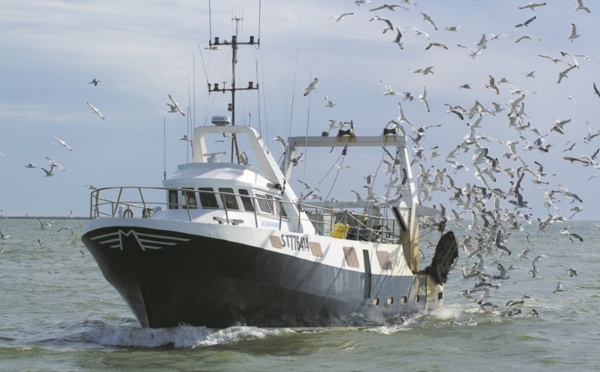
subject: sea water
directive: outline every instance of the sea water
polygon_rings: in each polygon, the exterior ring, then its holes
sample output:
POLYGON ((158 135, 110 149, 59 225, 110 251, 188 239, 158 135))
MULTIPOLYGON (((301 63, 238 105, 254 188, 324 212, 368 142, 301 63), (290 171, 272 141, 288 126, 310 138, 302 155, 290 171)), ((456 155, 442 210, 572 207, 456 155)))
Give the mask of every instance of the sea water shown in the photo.
MULTIPOLYGON (((93 259, 80 240, 82 220, 55 220, 45 229, 34 219, 0 219, 0 230, 11 236, 0 243, 0 371, 303 371, 448 371, 516 369, 532 371, 599 370, 600 321, 600 256, 598 244, 600 227, 591 221, 569 222, 569 229, 583 237, 584 241, 572 240, 561 233, 565 223, 556 223, 539 232, 534 224, 525 231, 514 231, 506 244, 512 252, 511 256, 500 256, 498 252, 484 256, 486 272, 497 275, 496 260, 508 268, 508 279, 493 282, 501 286, 491 291, 486 301, 497 306, 483 308, 459 294, 463 290, 473 288, 473 279, 464 280, 459 269, 477 262, 476 256, 467 257, 464 250, 446 285, 444 309, 412 316, 404 323, 367 328, 317 329, 268 329, 240 326, 220 330, 186 326, 164 329, 143 329, 115 290, 106 282, 93 259), (525 296, 520 315, 507 316, 503 311, 507 301, 519 301, 525 296), (531 274, 532 265, 529 259, 519 259, 518 254, 529 246, 529 258, 545 255, 536 262, 536 277, 531 274), (568 268, 575 268, 579 276, 569 277, 568 268), (562 282, 566 291, 555 291, 558 282, 562 282), (530 316, 535 308, 539 316, 530 316)), ((422 245, 426 258, 422 265, 429 264, 435 247, 422 245)), ((435 242, 440 232, 423 232, 423 239, 435 242)), ((469 231, 456 230, 459 241, 469 231)))

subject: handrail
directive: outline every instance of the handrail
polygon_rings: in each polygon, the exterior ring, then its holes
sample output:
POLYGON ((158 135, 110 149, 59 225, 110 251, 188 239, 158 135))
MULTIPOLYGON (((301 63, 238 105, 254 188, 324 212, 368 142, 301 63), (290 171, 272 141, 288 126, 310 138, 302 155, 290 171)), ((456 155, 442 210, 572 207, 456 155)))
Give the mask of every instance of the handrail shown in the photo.
POLYGON ((243 209, 243 203, 239 204, 241 212, 252 212, 254 217, 254 226, 259 227, 259 215, 277 217, 279 231, 290 225, 283 222, 292 222, 293 218, 299 218, 296 232, 302 232, 302 221, 311 222, 318 234, 324 235, 333 231, 334 225, 342 219, 351 226, 355 239, 398 243, 400 235, 400 227, 395 218, 390 218, 379 215, 371 215, 364 213, 354 213, 344 210, 307 204, 300 200, 296 202, 290 202, 279 199, 238 194, 229 192, 201 190, 192 190, 188 188, 144 187, 111 187, 96 189, 91 192, 90 207, 90 218, 115 217, 120 206, 133 212, 132 218, 140 215, 144 218, 152 218, 153 208, 166 206, 166 210, 179 209, 186 209, 187 221, 192 221, 199 216, 206 207, 202 206, 201 200, 196 200, 196 204, 190 204, 191 195, 213 194, 220 204, 216 209, 225 211, 225 216, 220 223, 235 224, 239 223, 231 215, 233 210, 225 201, 227 196, 242 197, 250 199, 252 204, 252 211, 243 209), (182 203, 173 204, 166 195, 174 191, 183 196, 182 203), (261 200, 271 203, 276 207, 271 213, 259 210, 261 200), (152 192, 166 192, 161 196, 161 202, 154 202, 146 197, 152 192), (137 190, 139 194, 136 200, 127 200, 123 195, 128 190, 137 190), (284 215, 284 205, 301 212, 295 217, 288 212, 284 215), (104 196, 111 192, 117 192, 116 199, 104 196), (110 206, 110 213, 103 212, 106 206, 110 206), (360 235, 365 231, 369 236, 360 235), (141 210, 141 214, 132 211, 141 210), (201 212, 194 214, 194 209, 201 212), (305 217, 300 213, 305 212, 305 217))

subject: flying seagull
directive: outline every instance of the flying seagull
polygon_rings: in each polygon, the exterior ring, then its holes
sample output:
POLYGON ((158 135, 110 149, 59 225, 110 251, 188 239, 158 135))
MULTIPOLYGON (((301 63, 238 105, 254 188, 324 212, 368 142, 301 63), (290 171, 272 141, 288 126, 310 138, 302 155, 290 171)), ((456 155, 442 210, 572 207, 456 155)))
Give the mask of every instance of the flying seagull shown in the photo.
POLYGON ((316 78, 305 88, 304 95, 305 96, 306 96, 311 93, 311 92, 317 88, 318 80, 319 82, 318 78, 316 78))
POLYGON ((578 66, 574 64, 575 65, 569 65, 569 67, 559 73, 557 84, 561 82, 563 78, 568 78, 567 74, 572 70, 575 68, 578 68, 578 66))
POLYGON ((54 167, 53 168, 51 165, 50 170, 46 170, 45 168, 41 167, 41 169, 45 172, 45 176, 48 177, 52 176, 54 175, 53 171, 54 167))
POLYGON ((73 151, 71 147, 64 141, 55 136, 52 137, 58 142, 58 143, 66 148, 70 151, 73 151))
POLYGON ((400 28, 396 27, 397 34, 394 40, 391 41, 399 45, 400 49, 403 49, 404 47, 402 42, 401 41, 402 36, 403 36, 401 32, 400 28))
POLYGON ((574 9, 577 11, 582 10, 588 13, 590 13, 590 9, 585 6, 584 5, 582 0, 577 0, 577 7, 574 9))
POLYGON ((101 81, 95 78, 90 82, 88 83, 90 84, 94 84, 92 85, 97 86, 101 81))
POLYGON ((185 116, 184 112, 183 112, 178 103, 174 100, 170 94, 168 96, 172 103, 172 105, 168 103, 167 104, 171 109, 170 113, 171 112, 178 112, 182 115, 185 116))
POLYGON ((540 3, 535 3, 531 2, 529 3, 528 3, 519 7, 519 9, 530 9, 533 11, 534 11, 536 7, 546 6, 546 2, 540 3))
POLYGON ((593 84, 594 93, 600 97, 600 92, 597 87, 595 81, 593 84))
POLYGON ((392 88, 392 87, 384 82, 385 81, 380 80, 380 82, 384 85, 384 89, 385 89, 383 93, 386 96, 393 96, 398 95, 392 88))
POLYGON ((105 120, 105 118, 99 110, 94 106, 88 102, 87 103, 87 104, 98 116, 104 120, 105 120))
POLYGON ((537 18, 537 16, 533 16, 535 17, 532 17, 522 23, 516 25, 515 27, 521 27, 523 26, 528 27, 529 24, 537 18))
POLYGON ((389 30, 393 31, 394 29, 394 28, 390 20, 386 18, 382 17, 376 15, 368 21, 379 20, 385 22, 388 27, 383 30, 383 33, 385 33, 389 30))
POLYGON ((423 87, 423 91, 422 92, 418 97, 419 100, 422 101, 428 113, 430 110, 429 104, 427 100, 427 92, 425 87, 423 87))
POLYGON ((324 98, 327 102, 328 103, 324 106, 327 107, 334 107, 336 104, 334 100, 329 98, 330 97, 324 96, 324 98))
POLYGON ((354 15, 355 14, 351 12, 349 13, 344 13, 340 15, 336 15, 331 17, 336 19, 336 22, 339 22, 347 16, 352 15, 354 15))
POLYGON ((571 27, 570 29, 571 31, 567 38, 572 42, 574 39, 579 37, 581 35, 577 34, 577 32, 576 25, 573 23, 571 23, 571 27))
POLYGON ((371 11, 375 11, 384 9, 388 9, 392 11, 395 11, 395 8, 399 8, 397 7, 404 9, 408 11, 410 9, 405 8, 400 5, 393 4, 393 5, 388 4, 384 4, 380 6, 369 10, 371 11))
POLYGON ((423 16, 422 20, 428 23, 436 30, 437 30, 437 27, 432 19, 428 14, 421 12, 422 17, 423 16))
POLYGON ((65 168, 63 166, 52 159, 48 157, 45 158, 49 161, 49 165, 52 167, 57 168, 63 171, 65 171, 65 168))

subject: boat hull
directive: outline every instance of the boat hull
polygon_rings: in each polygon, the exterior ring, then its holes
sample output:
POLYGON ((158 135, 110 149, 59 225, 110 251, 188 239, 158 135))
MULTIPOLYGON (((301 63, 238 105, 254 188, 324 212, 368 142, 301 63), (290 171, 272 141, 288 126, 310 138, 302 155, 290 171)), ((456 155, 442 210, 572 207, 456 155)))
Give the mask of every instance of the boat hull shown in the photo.
POLYGON ((428 275, 407 275, 375 274, 367 270, 359 271, 293 256, 255 245, 246 244, 204 234, 195 234, 137 226, 114 225, 88 230, 81 239, 94 257, 107 281, 114 286, 127 303, 143 327, 157 328, 178 326, 183 324, 219 328, 242 324, 265 327, 310 327, 379 325, 397 321, 404 315, 440 306, 442 302, 442 287, 433 283, 428 275))

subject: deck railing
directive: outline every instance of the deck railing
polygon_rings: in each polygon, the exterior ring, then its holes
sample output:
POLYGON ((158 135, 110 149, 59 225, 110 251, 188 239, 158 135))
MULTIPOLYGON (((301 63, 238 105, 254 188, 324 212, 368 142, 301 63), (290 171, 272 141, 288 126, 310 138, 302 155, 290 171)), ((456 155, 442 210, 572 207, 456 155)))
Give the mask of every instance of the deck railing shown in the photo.
POLYGON ((261 227, 258 221, 266 218, 277 222, 279 230, 303 232, 302 221, 309 221, 319 235, 331 235, 338 225, 346 226, 345 239, 395 243, 399 242, 400 228, 395 218, 390 218, 379 215, 372 215, 344 210, 306 204, 302 201, 295 203, 288 202, 277 199, 217 191, 197 190, 156 187, 112 187, 92 190, 90 201, 90 218, 124 217, 129 218, 152 218, 159 207, 161 211, 177 210, 182 212, 181 216, 189 222, 203 215, 208 210, 224 210, 224 217, 213 217, 220 224, 238 225, 245 222, 240 219, 240 213, 252 216, 254 227, 261 227), (217 207, 207 208, 197 201, 202 199, 188 197, 197 194, 212 194, 219 202, 217 207), (246 209, 243 203, 237 203, 238 208, 228 207, 224 200, 232 196, 239 200, 245 199, 250 201, 252 206, 246 209), (175 191, 184 197, 175 202, 167 200, 168 193, 175 191), (270 211, 262 211, 261 206, 269 206, 270 211), (190 203, 193 198, 197 204, 190 203), (299 215, 298 210, 306 213, 299 215))

